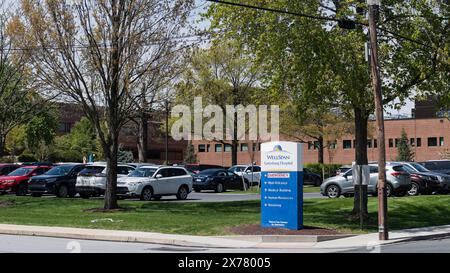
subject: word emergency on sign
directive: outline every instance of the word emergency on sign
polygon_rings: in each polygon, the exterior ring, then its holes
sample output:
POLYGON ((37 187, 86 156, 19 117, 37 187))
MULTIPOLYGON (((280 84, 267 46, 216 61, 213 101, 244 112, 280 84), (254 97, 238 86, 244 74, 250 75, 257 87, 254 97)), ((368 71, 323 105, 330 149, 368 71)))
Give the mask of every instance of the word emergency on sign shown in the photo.
POLYGON ((261 200, 261 226, 267 228, 284 228, 298 230, 303 229, 303 144, 291 142, 272 142, 262 144, 261 149, 261 166, 262 170, 261 177, 262 193, 261 200))

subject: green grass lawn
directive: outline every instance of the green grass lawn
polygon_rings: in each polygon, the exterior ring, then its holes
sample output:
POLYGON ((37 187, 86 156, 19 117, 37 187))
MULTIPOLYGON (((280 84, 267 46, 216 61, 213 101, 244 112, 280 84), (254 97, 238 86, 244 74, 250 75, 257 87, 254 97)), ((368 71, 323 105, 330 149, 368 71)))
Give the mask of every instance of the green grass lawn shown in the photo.
MULTIPOLYGON (((260 215, 260 206, 259 201, 251 201, 223 203, 184 203, 160 202, 120 201, 122 207, 135 209, 135 211, 110 213, 100 213, 84 212, 83 210, 102 207, 103 201, 99 200, 68 199, 1 196, 0 201, 14 201, 13 205, 5 207, 0 207, 0 223, 13 224, 93 228, 127 230, 148 231, 170 233, 204 235, 224 235, 229 234, 228 228, 234 226, 259 223, 260 215), (91 220, 111 218, 116 222, 101 221, 94 224, 91 220)), ((389 198, 389 222, 392 229, 399 229, 450 224, 450 196, 427 196, 396 198, 389 198)), ((349 220, 348 214, 351 210, 353 202, 352 198, 344 199, 309 199, 304 201, 304 225, 334 229, 344 232, 351 232, 360 233, 358 221, 349 220)), ((369 198, 369 209, 371 220, 367 223, 365 232, 376 232, 377 228, 376 219, 377 198, 369 198)))

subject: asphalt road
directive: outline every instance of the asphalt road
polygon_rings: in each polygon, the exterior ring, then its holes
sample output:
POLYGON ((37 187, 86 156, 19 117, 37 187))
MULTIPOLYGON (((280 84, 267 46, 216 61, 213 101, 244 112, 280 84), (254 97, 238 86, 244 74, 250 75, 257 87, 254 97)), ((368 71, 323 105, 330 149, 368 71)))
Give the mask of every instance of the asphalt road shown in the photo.
POLYGON ((450 253, 450 237, 445 238, 414 241, 392 244, 378 248, 376 247, 350 250, 334 249, 319 249, 312 247, 307 247, 295 249, 290 248, 268 249, 254 248, 242 249, 220 248, 207 248, 185 247, 174 246, 155 244, 129 243, 65 239, 57 238, 21 236, 0 235, 0 253, 320 253, 324 252, 373 253, 450 253))

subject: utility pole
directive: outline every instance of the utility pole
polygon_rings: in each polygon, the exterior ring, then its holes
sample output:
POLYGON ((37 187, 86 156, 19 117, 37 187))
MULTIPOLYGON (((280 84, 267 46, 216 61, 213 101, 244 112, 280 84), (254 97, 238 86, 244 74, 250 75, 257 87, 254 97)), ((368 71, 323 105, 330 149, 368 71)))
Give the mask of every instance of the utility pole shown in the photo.
POLYGON ((383 108, 381 83, 378 59, 378 49, 377 24, 379 17, 379 12, 380 0, 367 0, 369 11, 369 25, 371 52, 370 56, 371 64, 371 69, 373 89, 375 101, 377 131, 378 143, 378 212, 379 234, 379 240, 389 240, 387 209, 386 182, 386 165, 385 142, 384 115, 384 110, 383 108))

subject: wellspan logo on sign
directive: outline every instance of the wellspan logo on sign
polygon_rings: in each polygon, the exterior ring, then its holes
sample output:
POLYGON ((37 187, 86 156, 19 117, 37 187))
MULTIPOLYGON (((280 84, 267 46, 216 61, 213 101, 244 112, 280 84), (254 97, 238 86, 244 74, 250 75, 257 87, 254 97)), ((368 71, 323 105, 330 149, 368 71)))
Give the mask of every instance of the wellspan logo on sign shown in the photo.
POLYGON ((285 151, 281 145, 275 145, 272 151, 269 151, 265 153, 264 159, 264 163, 266 166, 275 167, 285 167, 292 166, 294 165, 294 161, 292 157, 292 153, 285 151))

